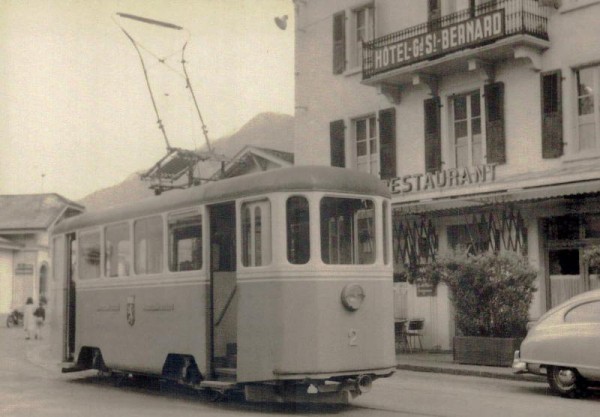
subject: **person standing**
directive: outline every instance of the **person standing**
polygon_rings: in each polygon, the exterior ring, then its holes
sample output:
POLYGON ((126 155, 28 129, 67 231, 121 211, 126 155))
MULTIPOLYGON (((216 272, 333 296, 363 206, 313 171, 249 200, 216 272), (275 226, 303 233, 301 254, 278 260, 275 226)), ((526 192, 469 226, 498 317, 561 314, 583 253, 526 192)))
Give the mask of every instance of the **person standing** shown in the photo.
POLYGON ((44 303, 45 305, 44 299, 40 299, 38 308, 35 310, 33 314, 35 318, 35 339, 42 339, 41 333, 45 320, 45 312, 44 303))
POLYGON ((24 329, 26 333, 26 339, 29 340, 36 329, 35 316, 34 318, 35 307, 33 303, 33 299, 30 297, 28 297, 24 309, 24 329))

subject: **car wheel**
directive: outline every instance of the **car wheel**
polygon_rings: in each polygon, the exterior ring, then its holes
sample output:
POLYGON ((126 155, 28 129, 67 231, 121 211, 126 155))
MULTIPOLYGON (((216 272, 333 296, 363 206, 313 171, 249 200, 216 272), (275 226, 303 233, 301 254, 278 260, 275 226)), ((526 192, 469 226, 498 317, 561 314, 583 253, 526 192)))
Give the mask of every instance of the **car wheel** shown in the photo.
POLYGON ((558 394, 565 397, 578 397, 585 391, 586 387, 584 381, 575 369, 569 368, 551 366, 553 367, 548 367, 547 372, 548 383, 553 391, 558 394))

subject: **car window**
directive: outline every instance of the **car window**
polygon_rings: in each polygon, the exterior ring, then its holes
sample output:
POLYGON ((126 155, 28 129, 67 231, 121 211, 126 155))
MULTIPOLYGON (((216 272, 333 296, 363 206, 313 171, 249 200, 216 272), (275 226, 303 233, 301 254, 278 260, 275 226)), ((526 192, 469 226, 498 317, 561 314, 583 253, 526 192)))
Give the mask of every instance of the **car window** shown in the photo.
POLYGON ((574 323, 600 323, 600 301, 595 301, 579 305, 568 311, 565 317, 565 322, 574 323))

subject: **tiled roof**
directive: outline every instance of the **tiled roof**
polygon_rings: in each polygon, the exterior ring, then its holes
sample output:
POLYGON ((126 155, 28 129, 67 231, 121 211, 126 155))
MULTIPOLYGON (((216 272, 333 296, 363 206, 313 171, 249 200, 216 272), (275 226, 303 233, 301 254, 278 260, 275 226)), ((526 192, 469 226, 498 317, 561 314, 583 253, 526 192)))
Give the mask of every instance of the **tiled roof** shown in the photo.
POLYGON ((0 231, 4 230, 27 229, 47 229, 57 218, 67 206, 83 211, 84 207, 57 194, 31 194, 29 195, 0 195, 0 231))
POLYGON ((256 148, 268 153, 269 153, 281 159, 293 164, 294 162, 294 153, 277 150, 270 148, 258 147, 254 147, 256 148))

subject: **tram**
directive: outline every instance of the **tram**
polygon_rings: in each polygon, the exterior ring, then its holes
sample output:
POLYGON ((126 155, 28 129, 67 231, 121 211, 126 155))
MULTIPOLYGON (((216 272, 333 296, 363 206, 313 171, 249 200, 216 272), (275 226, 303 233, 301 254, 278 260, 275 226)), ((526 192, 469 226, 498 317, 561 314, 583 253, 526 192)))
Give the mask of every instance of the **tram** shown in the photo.
POLYGON ((69 363, 62 372, 89 370, 148 376, 222 394, 235 389, 243 392, 247 401, 304 402, 344 402, 370 389, 373 380, 391 375, 395 368, 389 192, 385 184, 374 176, 346 169, 318 166, 303 166, 275 170, 227 179, 100 211, 89 212, 61 221, 52 232, 52 252, 55 277, 64 289, 63 357, 69 363))

